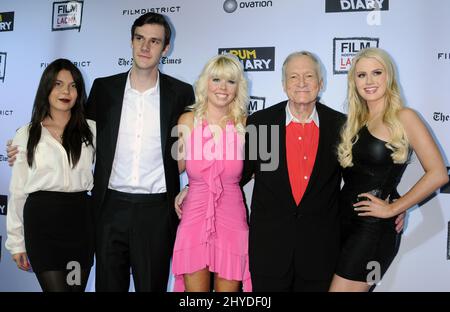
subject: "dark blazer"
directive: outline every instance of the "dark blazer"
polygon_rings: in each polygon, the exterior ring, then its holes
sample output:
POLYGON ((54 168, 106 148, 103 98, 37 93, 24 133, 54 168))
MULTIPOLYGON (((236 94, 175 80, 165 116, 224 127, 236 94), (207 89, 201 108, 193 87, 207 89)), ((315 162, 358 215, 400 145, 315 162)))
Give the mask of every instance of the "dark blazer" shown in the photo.
MULTIPOLYGON (((248 127, 256 126, 256 136, 247 131, 246 144, 246 159, 244 165, 243 184, 254 174, 254 186, 251 204, 249 251, 250 273, 264 276, 280 277, 286 274, 292 263, 296 273, 306 280, 330 280, 334 272, 339 250, 340 238, 338 200, 341 178, 341 171, 337 158, 336 150, 339 139, 339 132, 345 120, 345 115, 317 102, 316 104, 319 120, 319 144, 315 162, 308 186, 298 207, 292 194, 287 168, 286 151, 286 109, 287 101, 285 101, 249 116, 247 122, 248 127), (264 154, 259 153, 255 160, 249 159, 250 145, 259 142, 258 149, 264 141, 267 147, 262 147, 263 151, 270 149, 273 138, 279 141, 274 143, 274 148, 279 148, 279 163, 276 170, 262 171, 261 166, 274 159, 265 160, 264 154), (261 126, 278 126, 279 133, 272 138, 263 135, 264 131, 261 126)), ((270 133, 269 127, 266 133, 270 133)))
MULTIPOLYGON (((115 153, 120 121, 124 94, 128 72, 95 79, 87 101, 87 117, 96 121, 97 132, 96 143, 96 160, 94 176, 94 187, 92 192, 95 217, 96 221, 100 217, 103 203, 108 186, 115 153)), ((191 85, 164 74, 160 73, 159 79, 160 87, 160 109, 161 141, 166 184, 169 206, 168 216, 174 232, 178 223, 173 205, 174 199, 179 190, 179 174, 177 161, 171 157, 171 149, 177 138, 171 136, 171 130, 177 123, 178 118, 184 110, 186 106, 194 103, 194 93, 191 85)))

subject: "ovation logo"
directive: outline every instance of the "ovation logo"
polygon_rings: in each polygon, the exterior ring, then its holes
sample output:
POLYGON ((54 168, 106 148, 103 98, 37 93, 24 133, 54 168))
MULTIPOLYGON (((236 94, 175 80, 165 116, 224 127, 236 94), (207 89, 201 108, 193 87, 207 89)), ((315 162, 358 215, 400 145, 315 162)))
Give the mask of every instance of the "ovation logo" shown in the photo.
POLYGON ((241 9, 257 8, 261 8, 272 7, 272 1, 241 1, 239 2, 235 0, 225 0, 223 4, 223 8, 226 13, 232 13, 236 11, 238 7, 241 9))
POLYGON ((375 10, 380 11, 385 11, 389 10, 389 0, 326 0, 326 4, 325 11, 326 13, 347 12, 352 12, 373 11, 375 10))

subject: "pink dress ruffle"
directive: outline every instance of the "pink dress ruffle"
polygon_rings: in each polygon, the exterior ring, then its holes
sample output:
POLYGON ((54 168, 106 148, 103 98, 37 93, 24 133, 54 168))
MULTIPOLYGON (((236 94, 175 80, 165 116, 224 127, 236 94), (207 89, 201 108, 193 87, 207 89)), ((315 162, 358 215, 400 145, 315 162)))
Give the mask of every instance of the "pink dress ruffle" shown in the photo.
POLYGON ((189 179, 190 188, 183 204, 183 214, 177 232, 172 261, 172 270, 175 276, 174 291, 183 292, 184 288, 183 274, 196 272, 207 267, 224 279, 242 281, 244 291, 249 293, 252 289, 248 263, 248 229, 246 209, 239 184, 243 166, 243 141, 232 124, 228 123, 220 138, 214 138, 207 124, 204 120, 196 126, 187 140, 186 149, 186 169, 189 179))

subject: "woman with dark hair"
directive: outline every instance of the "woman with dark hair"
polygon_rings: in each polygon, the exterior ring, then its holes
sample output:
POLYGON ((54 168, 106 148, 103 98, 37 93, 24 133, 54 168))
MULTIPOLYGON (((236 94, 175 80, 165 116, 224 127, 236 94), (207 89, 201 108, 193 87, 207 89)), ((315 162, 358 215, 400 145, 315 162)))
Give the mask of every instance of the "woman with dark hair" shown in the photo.
POLYGON ((86 98, 85 85, 80 71, 68 59, 56 59, 44 71, 39 84, 34 103, 31 122, 17 130, 13 145, 17 145, 19 153, 13 167, 8 206, 6 248, 10 251, 19 269, 30 270, 30 266, 35 273, 43 291, 84 291, 92 264, 93 256, 93 243, 91 217, 88 207, 88 191, 92 190, 93 182, 92 168, 94 160, 95 122, 84 118, 84 106, 86 98))

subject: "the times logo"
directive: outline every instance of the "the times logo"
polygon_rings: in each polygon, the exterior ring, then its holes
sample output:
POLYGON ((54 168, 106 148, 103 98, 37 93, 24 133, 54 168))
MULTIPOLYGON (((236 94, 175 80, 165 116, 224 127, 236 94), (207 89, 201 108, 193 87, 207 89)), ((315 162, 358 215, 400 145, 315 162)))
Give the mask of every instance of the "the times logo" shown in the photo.
POLYGON ((14 12, 4 12, 0 13, 0 32, 13 31, 14 27, 14 12))
POLYGON ((3 83, 4 82, 6 69, 6 59, 7 53, 5 52, 0 52, 0 79, 3 83))
POLYGON ((182 63, 182 59, 181 58, 177 58, 161 57, 160 62, 161 65, 178 65, 182 63))
POLYGON ((5 195, 0 195, 0 215, 6 215, 7 213, 7 196, 5 195))
POLYGON ((379 38, 357 37, 353 37, 349 38, 333 38, 333 70, 334 74, 346 74, 350 68, 352 61, 353 57, 360 51, 366 48, 375 47, 379 46, 379 38))
POLYGON ((126 58, 118 58, 118 60, 117 64, 120 66, 132 66, 133 64, 133 58, 128 59, 126 58))
POLYGON ((257 111, 261 110, 265 108, 265 97, 250 96, 250 98, 248 106, 248 114, 250 115, 257 111))
POLYGON ((371 11, 376 10, 381 11, 385 11, 389 10, 389 0, 326 0, 325 13, 356 12, 371 11))
POLYGON ((245 71, 274 71, 275 67, 275 47, 254 47, 250 48, 219 48, 218 51, 219 54, 227 54, 227 53, 235 55, 241 62, 245 71))
POLYGON ((450 115, 442 113, 443 112, 434 112, 433 115, 433 120, 437 122, 442 122, 442 123, 450 121, 450 115))
POLYGON ((78 29, 80 31, 82 19, 83 1, 64 1, 60 2, 53 2, 52 27, 52 31, 58 31, 74 29, 78 29))

